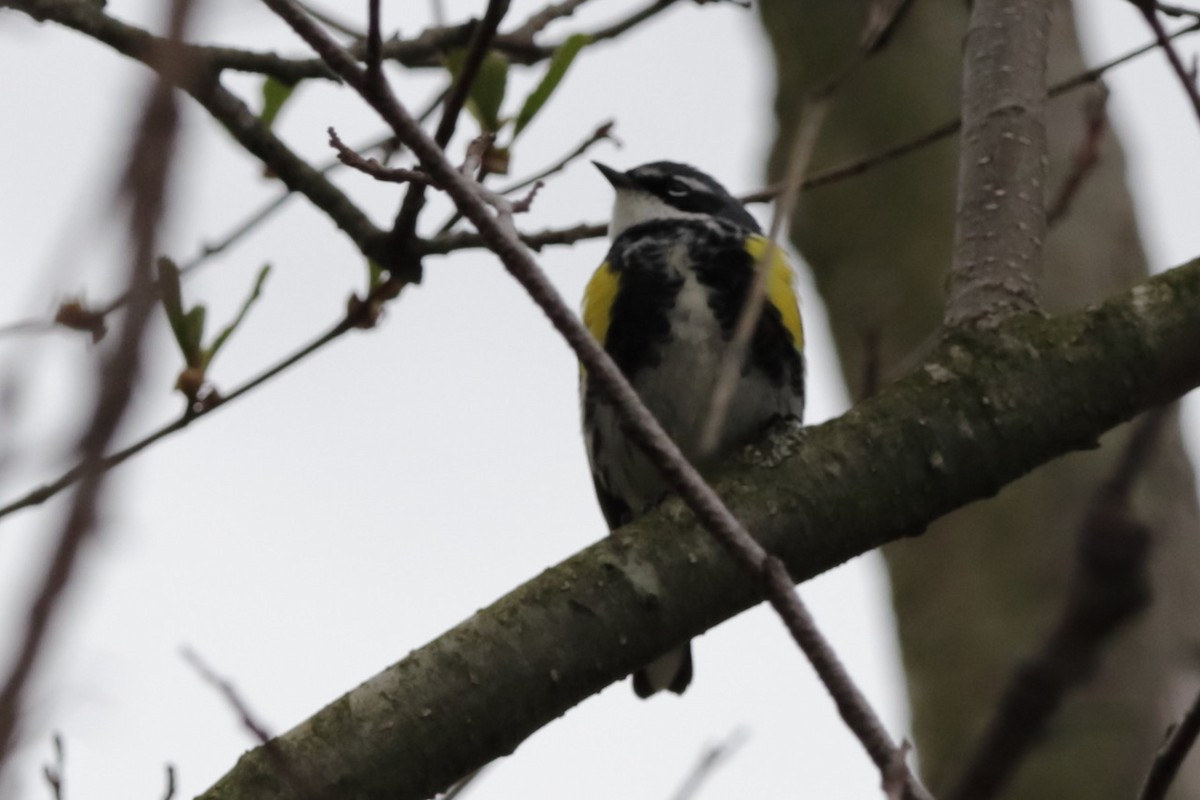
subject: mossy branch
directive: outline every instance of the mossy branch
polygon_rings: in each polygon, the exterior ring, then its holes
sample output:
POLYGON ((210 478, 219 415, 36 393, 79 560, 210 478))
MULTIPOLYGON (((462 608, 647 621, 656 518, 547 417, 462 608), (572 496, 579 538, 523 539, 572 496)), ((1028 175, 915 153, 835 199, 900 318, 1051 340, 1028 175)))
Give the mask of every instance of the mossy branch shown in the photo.
MULTIPOLYGON (((1036 314, 1017 315, 990 332, 959 330, 941 342, 921 369, 836 420, 809 429, 776 431, 726 465, 713 484, 741 521, 802 581, 894 539, 919 534, 930 522, 956 508, 992 494, 1038 466, 1073 450, 1094 447, 1103 432, 1200 384, 1200 264, 1198 260, 1157 277, 1095 309, 1048 319, 1036 314)), ((273 742, 318 795, 420 800, 494 758, 510 753, 535 730, 665 650, 759 603, 758 583, 741 569, 678 501, 669 500, 658 510, 555 566, 352 691, 273 742)), ((289 783, 260 748, 247 754, 201 800, 293 798, 289 783)))

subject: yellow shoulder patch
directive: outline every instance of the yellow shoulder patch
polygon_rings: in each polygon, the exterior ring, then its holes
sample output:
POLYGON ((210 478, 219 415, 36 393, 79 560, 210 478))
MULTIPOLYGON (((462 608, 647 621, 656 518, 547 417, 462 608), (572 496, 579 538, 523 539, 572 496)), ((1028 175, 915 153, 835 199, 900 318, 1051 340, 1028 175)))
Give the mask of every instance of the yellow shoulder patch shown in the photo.
MULTIPOLYGON (((782 247, 775 246, 768 270, 766 289, 768 301, 779 310, 784 325, 791 335, 796 349, 802 351, 804 344, 804 333, 794 285, 794 274, 782 247)), ((756 234, 746 240, 745 249, 755 260, 756 265, 764 256, 770 241, 765 237, 756 234)))
POLYGON ((585 290, 583 305, 583 322, 592 335, 603 345, 611 322, 611 310, 619 288, 620 276, 611 269, 608 262, 604 262, 596 271, 589 281, 585 290))

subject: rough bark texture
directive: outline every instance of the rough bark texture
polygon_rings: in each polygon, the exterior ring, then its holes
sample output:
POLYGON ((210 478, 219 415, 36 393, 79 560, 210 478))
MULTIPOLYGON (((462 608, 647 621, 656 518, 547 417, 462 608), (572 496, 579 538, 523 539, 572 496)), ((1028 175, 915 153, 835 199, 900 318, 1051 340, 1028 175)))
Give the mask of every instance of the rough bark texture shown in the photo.
MULTIPOLYGON (((1196 260, 1092 311, 1048 320, 1030 314, 1014 318, 993 333, 962 331, 943 341, 920 370, 837 420, 807 430, 786 427, 727 463, 713 484, 732 511, 801 581, 896 538, 919 534, 932 520, 967 502, 992 495, 1014 479, 1062 453, 1091 446, 1103 431, 1200 383, 1200 265, 1196 260)), ((291 731, 244 756, 231 772, 201 797, 208 800, 297 798, 296 785, 307 788, 307 796, 420 800, 515 747, 536 729, 669 648, 756 604, 760 588, 677 500, 669 500, 653 512, 542 574, 336 701, 291 731)), ((953 538, 980 539, 980 531, 959 531, 953 538)))
POLYGON ((964 44, 962 110, 954 256, 949 282, 946 321, 948 325, 970 322, 989 325, 1013 312, 1036 309, 1040 306, 1039 290, 1046 225, 1045 199, 1046 131, 1044 123, 1046 54, 1050 11, 1044 0, 975 0, 964 44))
MULTIPOLYGON (((927 536, 886 548, 913 711, 914 730, 923 773, 934 792, 951 784, 1011 670, 1054 622, 1073 551, 1073 535, 1090 494, 1111 468, 1115 446, 1059 460, 986 502, 972 505, 931 526, 927 536)), ((1152 561, 1154 599, 1150 610, 1114 643, 1093 683, 1070 700, 1046 741, 1021 772, 1006 798, 1129 798, 1135 793, 1168 723, 1180 714, 1199 681, 1196 647, 1200 634, 1200 534, 1193 476, 1172 420, 1163 445, 1136 493, 1136 506, 1157 535, 1152 561)), ((951 258, 955 176, 955 143, 947 142, 803 197, 793 223, 794 240, 810 264, 830 316, 844 372, 854 394, 862 387, 867 337, 876 332, 885 376, 926 340, 942 318, 945 279, 951 258)), ((959 63, 967 6, 958 0, 917 2, 887 51, 862 68, 834 99, 813 165, 819 170, 905 139, 958 114, 959 63)), ((1103 143, 1100 165, 1087 181, 1067 217, 1048 234, 1042 296, 1048 312, 1081 307, 1143 278, 1145 268, 1118 144, 1110 134, 1103 143)), ((763 0, 760 8, 778 60, 781 135, 775 149, 777 175, 803 94, 853 53, 867 2, 763 0)), ((1081 92, 1048 104, 1049 192, 1055 192, 1085 129, 1081 92)), ((1068 3, 1058 0, 1050 45, 1049 80, 1059 80, 1082 67, 1068 3)), ((1177 790, 1179 797, 1200 796, 1200 761, 1193 759, 1177 790)), ((1124 439, 1124 431, 1106 437, 1106 446, 1124 439)))

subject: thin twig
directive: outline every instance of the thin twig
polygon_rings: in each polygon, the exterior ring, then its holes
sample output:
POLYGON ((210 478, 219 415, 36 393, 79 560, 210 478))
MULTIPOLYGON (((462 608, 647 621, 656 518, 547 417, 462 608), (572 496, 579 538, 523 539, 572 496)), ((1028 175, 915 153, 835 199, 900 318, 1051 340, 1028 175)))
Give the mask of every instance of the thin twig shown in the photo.
MULTIPOLYGON (((571 245, 584 240, 602 238, 607 234, 608 223, 584 223, 563 229, 549 229, 529 234, 517 233, 519 240, 534 251, 539 251, 544 247, 554 245, 571 245)), ((488 241, 480 234, 471 230, 441 235, 421 242, 422 255, 445 255, 459 250, 486 247, 488 241)))
POLYGON ((259 744, 268 744, 274 736, 252 712, 231 681, 220 676, 190 647, 182 647, 180 654, 186 663, 207 683, 218 691, 237 715, 242 726, 259 744))
POLYGON ((551 3, 541 10, 533 14, 521 25, 509 32, 509 36, 516 38, 524 37, 531 40, 550 24, 560 19, 570 16, 588 0, 563 0, 563 2, 551 3))
POLYGON ((386 267, 389 257, 386 247, 386 232, 381 230, 339 189, 320 172, 286 146, 241 99, 225 88, 219 81, 220 61, 209 49, 182 47, 117 20, 104 12, 100 4, 62 0, 10 0, 10 5, 37 19, 48 19, 89 36, 154 69, 160 64, 159 54, 186 59, 192 66, 188 72, 174 77, 174 84, 190 95, 228 130, 241 147, 264 163, 289 189, 306 197, 346 233, 360 250, 386 267))
MULTIPOLYGON (((370 326, 375 315, 374 307, 394 293, 394 288, 385 283, 375 287, 366 299, 349 304, 346 315, 330 328, 287 356, 227 394, 222 395, 219 402, 196 409, 189 409, 177 419, 163 426, 130 445, 103 458, 96 465, 96 469, 106 471, 120 464, 161 440, 185 428, 216 410, 227 406, 352 330, 370 326)), ((53 481, 31 491, 0 507, 0 518, 22 509, 39 505, 80 480, 85 474, 84 464, 78 464, 53 481)))
POLYGON ((1084 514, 1078 535, 1078 556, 1059 621, 1031 657, 1016 668, 991 719, 953 791, 948 794, 949 800, 987 800, 1000 794, 1036 743, 1068 692, 1083 684, 1095 671, 1103 646, 1118 629, 1146 606, 1149 596, 1147 565, 1151 539, 1149 528, 1137 519, 1129 504, 1135 482, 1143 475, 1168 415, 1164 407, 1150 411, 1134 430, 1111 476, 1096 490, 1084 514))
POLYGON ((749 736, 744 729, 739 728, 730 733, 724 740, 705 747, 699 757, 684 778, 680 786, 672 796, 670 800, 691 800, 703 786, 719 766, 730 759, 741 747, 749 736))
POLYGON ((61 734, 56 732, 52 738, 54 753, 54 761, 43 766, 43 775, 49 786, 54 800, 65 800, 65 791, 64 787, 65 777, 65 760, 64 743, 61 734))
MULTIPOLYGON (((509 0, 489 0, 483 17, 473 32, 463 64, 443 104, 443 111, 434 135, 435 140, 440 148, 445 148, 455 132, 459 116, 469 96, 470 91, 509 5, 509 0)), ((413 183, 408 187, 389 234, 390 249, 399 256, 395 278, 416 279, 421 275, 421 251, 416 240, 416 230, 419 216, 425 204, 425 184, 413 183)))
POLYGON ((174 800, 176 792, 176 770, 173 764, 169 763, 165 765, 165 787, 163 800, 174 800))
MULTIPOLYGON (((52 331, 61 326, 90 333, 95 341, 104 324, 104 318, 124 305, 129 297, 125 292, 92 310, 78 301, 69 301, 60 306, 53 321, 32 319, 10 324, 0 328, 0 337, 12 333, 43 333, 52 331), (67 308, 76 324, 61 318, 67 308)), ((201 244, 197 251, 187 259, 179 262, 180 276, 187 276, 201 267, 212 258, 226 251, 265 222, 297 194, 290 189, 285 191, 263 204, 214 242, 201 244)), ((369 153, 376 150, 386 150, 395 142, 394 135, 388 134, 353 148, 359 153, 369 153)), ((423 123, 440 105, 447 90, 442 90, 426 106, 418 118, 423 123)), ((319 173, 324 175, 344 165, 340 158, 335 157, 318 168, 319 173)), ((156 295, 159 288, 155 282, 156 295)))
MULTIPOLYGON (((961 130, 961 118, 945 122, 911 139, 859 158, 815 173, 805 179, 801 187, 804 191, 836 183, 865 173, 877 167, 906 156, 953 136, 961 130)), ((1097 81, 1107 73, 1157 48, 1157 42, 1151 42, 1057 83, 1047 90, 1047 98, 1056 98, 1097 81)), ((604 237, 607 232, 607 224, 595 223, 561 230, 553 230, 521 235, 522 241, 537 251, 548 245, 569 245, 582 240, 604 237)), ((432 255, 485 246, 484 239, 472 231, 439 235, 422 243, 423 253, 432 255)), ((744 203, 771 202, 779 193, 782 185, 776 184, 738 197, 744 203)), ((1170 35, 1172 41, 1200 30, 1200 19, 1170 35)))
POLYGON ((1198 121, 1200 121, 1200 89, 1197 85, 1197 75, 1186 66, 1156 12, 1158 4, 1155 0, 1129 0, 1142 14, 1155 36, 1157 44, 1164 52, 1172 68, 1182 85, 1189 100, 1198 121))
POLYGON ((302 2, 301 7, 315 19, 331 29, 360 41, 365 38, 363 33, 344 22, 333 17, 329 14, 317 8, 313 7, 310 3, 302 2))
POLYGON ((427 175, 418 170, 385 166, 375 159, 363 156, 344 143, 338 136, 334 128, 330 126, 327 130, 330 145, 337 151, 339 160, 344 164, 356 170, 373 177, 380 181, 402 183, 430 183, 427 175))
POLYGON ((622 20, 593 32, 589 36, 592 43, 619 37, 627 31, 643 23, 659 14, 675 4, 678 0, 656 0, 638 11, 632 13, 622 20))
MULTIPOLYGON (((105 473, 101 463, 104 451, 125 416, 141 366, 143 334, 154 304, 150 286, 151 265, 156 254, 158 227, 165 207, 167 186, 178 127, 178 112, 172 85, 184 79, 192 64, 161 54, 149 55, 160 75, 145 101, 136 135, 130 146, 121 192, 129 201, 130 260, 127 280, 133 294, 114 351, 100 364, 93 413, 77 447, 82 466, 79 486, 63 522, 52 555, 25 617, 25 628, 15 648, 16 656, 0 691, 0 773, 11 752, 26 687, 33 676, 63 596, 75 572, 84 543, 95 526, 105 473)), ((170 7, 168 27, 170 40, 180 42, 192 3, 188 0, 176 0, 170 7)))
MULTIPOLYGON (((107 16, 95 4, 56 3, 45 0, 8 0, 10 5, 38 19, 50 19, 88 35, 130 57, 145 62, 149 49, 169 47, 169 42, 107 16)), ((265 219, 295 192, 304 194, 352 236, 361 249, 382 237, 383 232, 361 224, 367 219, 344 208, 339 192, 331 184, 314 186, 314 194, 294 188, 272 201, 211 251, 220 252, 254 228, 260 216, 265 219), (330 207, 346 210, 339 214, 330 213, 330 207)), ((803 184, 804 191, 860 175, 880 165, 918 151, 957 133, 961 126, 957 118, 892 147, 812 175, 803 184)), ((254 59, 282 60, 272 54, 255 54, 224 48, 189 47, 189 52, 212 70, 240 69, 274 75, 291 82, 307 77, 329 77, 332 73, 319 58, 305 74, 269 68, 254 59)), ((1052 99, 1095 81, 1110 71, 1159 47, 1156 40, 1051 86, 1047 93, 1052 99)), ((544 245, 565 244, 606 235, 606 225, 596 224, 525 235, 522 240, 538 251, 544 245)), ((422 254, 440 254, 482 246, 484 240, 475 233, 463 233, 437 237, 419 245, 422 254)), ((612 38, 673 4, 659 0, 614 25, 591 34, 594 40, 612 38)), ((205 106, 224 125, 231 128, 252 115, 243 107, 215 102, 205 106)), ((0 329, 0 335, 53 330, 53 326, 40 318, 13 322, 0 329)), ((298 183, 308 183, 302 172, 289 169, 287 151, 277 152, 273 142, 267 150, 277 155, 276 159, 259 155, 274 173, 295 172, 298 183)), ((426 56, 451 43, 445 31, 422 34, 418 39, 426 56)), ((382 56, 412 66, 413 55, 403 48, 404 42, 386 42, 382 56)), ((780 193, 777 185, 741 197, 743 202, 767 202, 780 193)), ((1169 35, 1171 41, 1200 30, 1200 18, 1169 35)), ((512 57, 500 35, 493 44, 512 57)), ((555 48, 549 47, 534 61, 548 56, 555 48)), ((460 25, 463 45, 469 31, 460 25)), ((192 265, 185 261, 181 269, 185 274, 192 265)), ((261 148, 252 148, 243 141, 248 150, 257 154, 261 148)))
POLYGON ((1084 137, 1075 152, 1070 166, 1056 197, 1049 205, 1046 214, 1047 226, 1051 227, 1058 223, 1066 214, 1086 179, 1100 162, 1100 147, 1107 128, 1107 115, 1106 110, 1107 92, 1102 86, 1100 92, 1087 98, 1084 103, 1085 125, 1084 137))
POLYGON ((860 36, 860 45, 853 54, 850 60, 820 85, 808 92, 809 101, 814 102, 829 99, 864 65, 873 57, 884 50, 907 15, 915 0, 872 0, 867 11, 867 18, 860 36))
POLYGON ((1100 162, 1100 144, 1109 125, 1109 117, 1104 108, 1109 96, 1102 86, 1098 95, 1090 97, 1084 102, 1084 113, 1085 119, 1084 138, 1070 161, 1070 167, 1054 199, 1046 209, 1046 227, 1053 227, 1065 216, 1084 182, 1100 162))
POLYGON ((383 80, 381 55, 382 44, 380 0, 368 0, 368 29, 365 58, 366 66, 366 77, 369 82, 379 82, 383 80))
MULTIPOLYGON (((921 150, 926 147, 955 135, 961 128, 961 117, 945 122, 906 141, 852 161, 815 173, 802 185, 805 190, 827 185, 862 174, 883 164, 921 150)), ((1047 91, 1047 97, 1053 99, 1086 85, 1096 82, 1108 72, 1152 51, 1158 46, 1157 42, 1152 42, 1130 51, 1090 69, 1085 70, 1050 87, 1047 91)), ((1171 34, 1169 38, 1175 40, 1200 30, 1200 19, 1171 34)), ((778 186, 769 188, 742 199, 747 202, 754 200, 768 200, 778 192, 778 186)))
MULTIPOLYGON (((591 379, 626 423, 629 434, 706 527, 746 572, 757 577, 765 594, 823 678, 836 672, 836 658, 820 659, 814 640, 815 626, 804 623, 808 615, 781 561, 767 553, 739 522, 661 428, 608 355, 586 329, 518 239, 510 216, 501 205, 497 214, 492 211, 497 198, 488 196, 479 184, 466 178, 447 160, 443 150, 404 109, 386 84, 374 87, 367 84, 359 67, 319 28, 300 12, 290 0, 263 0, 378 112, 491 246, 507 270, 523 286, 575 352, 591 379)), ((827 683, 844 718, 882 773, 896 762, 896 749, 869 705, 845 675, 845 684, 827 683)), ((909 785, 909 796, 916 798, 928 796, 913 777, 909 785)))
POLYGON ((778 198, 770 227, 765 249, 754 265, 754 274, 741 308, 732 336, 721 363, 709 402, 709 406, 700 438, 700 451, 702 459, 714 453, 718 445, 733 397, 739 382, 747 351, 762 314, 766 299, 768 278, 778 252, 778 243, 785 221, 791 219, 803 180, 828 108, 825 100, 805 101, 789 155, 784 189, 778 198))
MULTIPOLYGON (((582 157, 596 144, 605 140, 617 141, 612 135, 612 129, 615 123, 612 119, 598 126, 587 139, 583 141, 571 151, 543 170, 497 190, 501 195, 508 195, 540 182, 560 172, 576 160, 582 157)), ((434 238, 444 235, 463 217, 456 210, 440 227, 434 238)))
POLYGON ((193 668, 200 677, 217 691, 236 714, 243 728, 264 748, 273 766, 291 787, 296 796, 309 800, 315 800, 307 782, 300 771, 300 764, 286 757, 268 729, 256 716, 231 681, 219 675, 191 648, 183 647, 180 653, 186 663, 193 668))
POLYGON ((1164 800, 1183 762, 1200 736, 1200 694, 1197 694, 1181 721, 1170 729, 1163 745, 1156 755, 1148 775, 1139 795, 1139 800, 1164 800))

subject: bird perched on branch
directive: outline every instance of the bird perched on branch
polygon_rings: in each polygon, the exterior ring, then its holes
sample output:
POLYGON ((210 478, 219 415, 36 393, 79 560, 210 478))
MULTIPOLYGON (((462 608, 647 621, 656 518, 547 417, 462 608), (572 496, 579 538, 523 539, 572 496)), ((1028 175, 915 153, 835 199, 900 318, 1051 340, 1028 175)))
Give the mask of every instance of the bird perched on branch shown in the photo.
MULTIPOLYGON (((595 163, 616 192, 609 234, 612 243, 606 259, 587 284, 582 319, 687 458, 702 471, 707 464, 749 441, 775 420, 801 417, 804 404, 803 334, 791 269, 781 251, 770 245, 752 215, 714 179, 691 166, 657 161, 623 172, 595 163), (742 353, 730 344, 761 260, 765 259, 765 291, 761 313, 742 353), (725 403, 712 403, 723 373, 733 379, 724 387, 725 403)), ((659 472, 623 432, 623 424, 583 371, 580 377, 584 438, 600 506, 612 531, 656 505, 670 489, 659 472)), ((690 643, 685 643, 633 674, 634 691, 642 698, 665 689, 682 694, 693 675, 690 643)))

